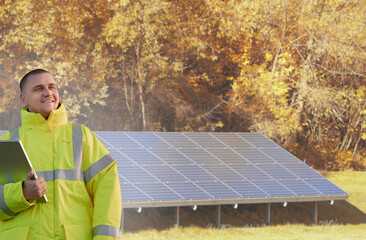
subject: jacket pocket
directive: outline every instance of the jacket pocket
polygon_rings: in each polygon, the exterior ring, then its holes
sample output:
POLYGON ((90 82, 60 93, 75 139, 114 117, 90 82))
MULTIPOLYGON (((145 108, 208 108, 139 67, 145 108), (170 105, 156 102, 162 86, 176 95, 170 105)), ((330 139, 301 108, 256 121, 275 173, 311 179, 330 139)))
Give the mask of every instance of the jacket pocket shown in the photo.
POLYGON ((24 240, 28 239, 29 229, 29 227, 21 227, 17 228, 14 228, 9 230, 1 231, 0 232, 0 240, 4 240, 15 239, 24 240))
POLYGON ((66 240, 87 240, 92 239, 92 230, 90 226, 86 225, 64 225, 65 235, 66 240))

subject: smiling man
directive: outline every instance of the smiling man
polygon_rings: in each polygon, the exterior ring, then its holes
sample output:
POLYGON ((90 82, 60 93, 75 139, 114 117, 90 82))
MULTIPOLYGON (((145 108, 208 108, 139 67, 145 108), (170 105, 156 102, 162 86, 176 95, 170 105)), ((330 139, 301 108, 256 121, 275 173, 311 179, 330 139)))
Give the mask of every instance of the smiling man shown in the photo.
POLYGON ((87 127, 68 122, 65 106, 60 101, 56 83, 51 74, 43 69, 37 69, 28 73, 21 79, 20 86, 21 92, 20 97, 24 105, 21 112, 22 126, 11 130, 1 137, 1 140, 20 139, 39 178, 34 180, 32 171, 26 176, 24 181, 0 185, 0 240, 5 239, 75 239, 79 240, 95 239, 117 239, 119 234, 122 206, 120 186, 116 163, 106 148, 87 127), (37 203, 36 199, 46 194, 48 203, 37 203))
POLYGON ((28 107, 28 112, 40 113, 46 120, 51 112, 59 107, 59 96, 56 84, 51 74, 41 69, 39 69, 30 72, 23 77, 20 84, 20 88, 21 92, 20 97, 24 105, 28 107))

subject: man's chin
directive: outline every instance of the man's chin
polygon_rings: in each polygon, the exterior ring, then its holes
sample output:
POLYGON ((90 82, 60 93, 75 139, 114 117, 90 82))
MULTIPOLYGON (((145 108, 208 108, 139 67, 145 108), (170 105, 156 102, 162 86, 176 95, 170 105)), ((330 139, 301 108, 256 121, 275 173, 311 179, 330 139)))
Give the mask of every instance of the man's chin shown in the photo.
POLYGON ((43 116, 48 115, 52 112, 52 111, 57 109, 57 107, 52 107, 48 108, 42 109, 41 113, 43 116))

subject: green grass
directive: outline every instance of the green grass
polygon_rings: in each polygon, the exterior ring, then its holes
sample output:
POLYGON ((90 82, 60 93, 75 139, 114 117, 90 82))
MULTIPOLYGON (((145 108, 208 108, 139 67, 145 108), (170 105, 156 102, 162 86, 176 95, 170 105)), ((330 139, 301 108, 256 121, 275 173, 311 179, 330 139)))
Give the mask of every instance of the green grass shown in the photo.
POLYGON ((122 234, 121 239, 135 240, 140 239, 195 239, 199 240, 208 239, 310 239, 343 239, 366 239, 366 172, 347 171, 343 172, 328 172, 324 174, 327 178, 347 192, 351 196, 345 201, 338 201, 332 206, 327 202, 319 202, 318 209, 319 225, 312 224, 312 203, 289 203, 285 209, 279 204, 273 206, 271 210, 271 225, 266 225, 265 220, 265 204, 249 205, 240 205, 239 209, 235 210, 228 206, 222 208, 222 229, 214 229, 215 207, 201 207, 201 211, 193 212, 188 208, 181 210, 181 227, 177 228, 172 227, 174 222, 174 210, 164 209, 157 209, 143 210, 142 214, 138 214, 133 211, 125 214, 127 232, 122 234), (147 229, 150 225, 155 229, 147 229))

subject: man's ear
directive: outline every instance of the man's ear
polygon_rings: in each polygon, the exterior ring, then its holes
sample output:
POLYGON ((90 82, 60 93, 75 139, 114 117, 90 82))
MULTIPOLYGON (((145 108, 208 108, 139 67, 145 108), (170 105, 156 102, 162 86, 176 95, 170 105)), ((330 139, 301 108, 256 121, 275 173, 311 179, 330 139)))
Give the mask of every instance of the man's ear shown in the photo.
POLYGON ((27 104, 25 96, 22 94, 20 94, 20 98, 24 106, 28 105, 27 104))

